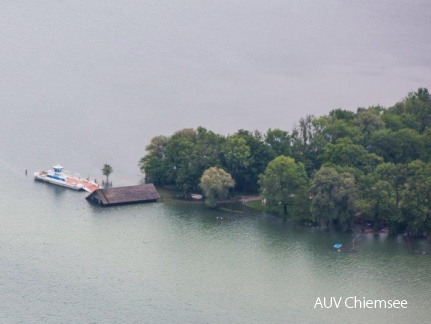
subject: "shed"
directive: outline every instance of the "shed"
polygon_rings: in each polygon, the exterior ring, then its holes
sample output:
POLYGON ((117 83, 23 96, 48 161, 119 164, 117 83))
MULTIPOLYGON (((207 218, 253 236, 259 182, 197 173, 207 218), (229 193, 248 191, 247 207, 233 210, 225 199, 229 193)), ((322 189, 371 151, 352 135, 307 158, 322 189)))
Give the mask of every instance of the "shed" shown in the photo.
POLYGON ((94 191, 89 195, 85 198, 90 202, 94 202, 103 206, 109 206, 116 205, 137 203, 154 202, 160 199, 160 195, 153 184, 145 184, 143 185, 131 186, 119 187, 103 189, 98 189, 94 191))

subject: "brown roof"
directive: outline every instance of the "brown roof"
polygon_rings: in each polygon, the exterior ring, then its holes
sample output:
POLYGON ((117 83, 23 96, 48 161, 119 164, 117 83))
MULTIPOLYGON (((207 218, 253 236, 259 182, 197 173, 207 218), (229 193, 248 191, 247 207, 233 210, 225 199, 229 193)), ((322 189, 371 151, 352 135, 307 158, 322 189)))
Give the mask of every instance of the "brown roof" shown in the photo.
POLYGON ((131 186, 110 188, 106 189, 98 189, 89 195, 86 199, 92 201, 96 200, 103 205, 123 204, 130 203, 135 203, 140 202, 153 201, 157 200, 161 198, 154 185, 152 184, 145 184, 143 185, 131 186))

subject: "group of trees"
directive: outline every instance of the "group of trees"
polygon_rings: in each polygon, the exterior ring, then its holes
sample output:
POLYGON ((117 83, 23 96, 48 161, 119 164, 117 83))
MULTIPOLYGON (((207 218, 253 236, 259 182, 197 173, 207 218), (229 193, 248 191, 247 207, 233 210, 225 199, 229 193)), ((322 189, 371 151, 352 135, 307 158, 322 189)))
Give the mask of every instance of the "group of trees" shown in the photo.
POLYGON ((390 108, 375 106, 367 108, 358 108, 356 112, 340 109, 333 110, 327 115, 319 117, 309 116, 302 118, 291 132, 279 129, 270 129, 266 132, 239 130, 235 134, 226 136, 214 133, 204 128, 181 130, 169 137, 159 136, 153 138, 147 148, 147 155, 140 160, 139 164, 148 181, 161 185, 173 185, 182 190, 186 196, 192 191, 204 190, 205 183, 201 179, 205 171, 214 167, 226 171, 234 181, 227 187, 234 186, 234 192, 259 192, 266 200, 267 208, 279 211, 287 217, 304 219, 325 226, 340 225, 350 227, 355 219, 370 223, 376 228, 386 225, 393 231, 426 232, 431 231, 431 97, 427 89, 420 88, 390 108))

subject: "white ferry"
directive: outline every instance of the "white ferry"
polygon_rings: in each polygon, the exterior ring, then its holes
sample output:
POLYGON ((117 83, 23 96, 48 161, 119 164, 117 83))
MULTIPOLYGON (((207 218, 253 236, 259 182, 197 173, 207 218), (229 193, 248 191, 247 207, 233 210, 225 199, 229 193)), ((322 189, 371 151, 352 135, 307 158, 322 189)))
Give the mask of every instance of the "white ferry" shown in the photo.
POLYGON ((58 164, 53 166, 52 165, 52 170, 35 172, 34 175, 35 180, 42 181, 57 185, 76 190, 84 190, 90 192, 100 188, 96 182, 89 179, 82 179, 80 175, 76 173, 72 176, 69 171, 63 171, 63 166, 58 164))

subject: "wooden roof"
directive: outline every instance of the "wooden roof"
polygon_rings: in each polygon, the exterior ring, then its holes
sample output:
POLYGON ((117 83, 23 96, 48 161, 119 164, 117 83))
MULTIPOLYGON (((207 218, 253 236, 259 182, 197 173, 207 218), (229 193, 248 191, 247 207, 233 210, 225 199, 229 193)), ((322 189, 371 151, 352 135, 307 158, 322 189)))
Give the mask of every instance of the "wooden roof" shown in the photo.
POLYGON ((88 200, 97 202, 102 205, 112 205, 133 203, 155 201, 161 198, 154 185, 152 184, 145 184, 143 185, 131 186, 110 188, 104 189, 98 189, 85 198, 88 200))

